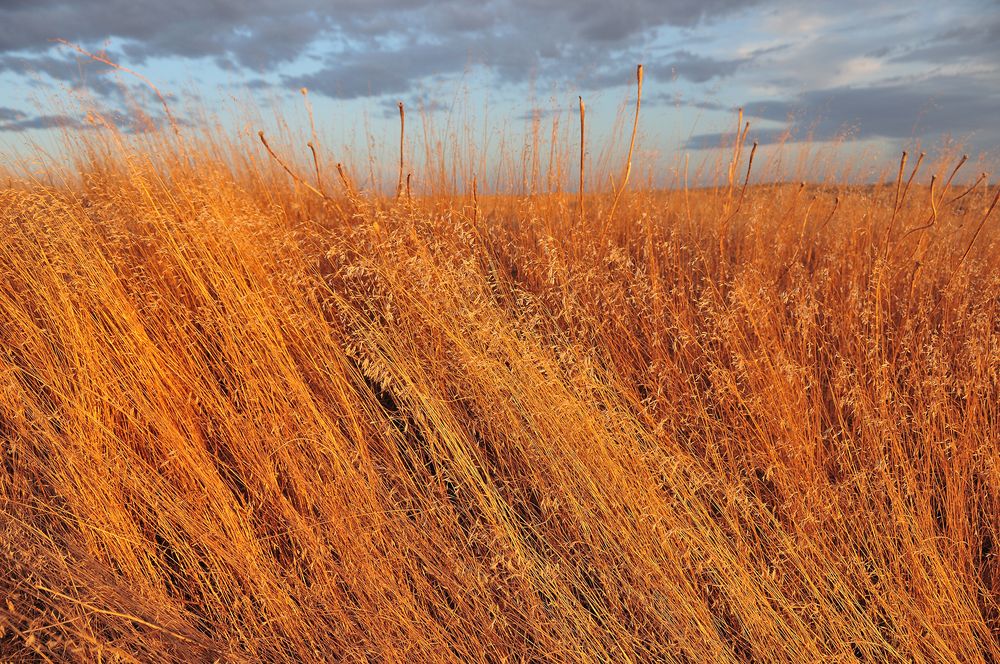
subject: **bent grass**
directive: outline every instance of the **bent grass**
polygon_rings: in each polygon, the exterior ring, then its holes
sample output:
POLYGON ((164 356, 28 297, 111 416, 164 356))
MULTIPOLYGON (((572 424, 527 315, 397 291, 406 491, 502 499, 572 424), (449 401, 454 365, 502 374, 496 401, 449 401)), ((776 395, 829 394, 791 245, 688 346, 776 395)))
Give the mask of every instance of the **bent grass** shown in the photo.
MULTIPOLYGON (((21 660, 226 661, 996 661, 1000 656, 1000 463, 1000 273, 995 192, 977 184, 948 200, 947 191, 898 175, 896 188, 749 185, 754 149, 735 205, 737 169, 748 130, 740 121, 726 187, 669 191, 634 186, 626 199, 643 79, 639 68, 636 113, 624 175, 612 191, 584 194, 584 103, 580 101, 580 191, 517 195, 472 191, 412 192, 403 157, 404 110, 395 196, 359 191, 338 162, 342 194, 323 189, 315 130, 310 140, 315 186, 260 133, 263 154, 221 137, 90 135, 92 156, 50 185, 11 175, 0 194, 0 454, 0 658, 21 660)), ((417 182, 446 182, 445 172, 418 174, 417 182)))

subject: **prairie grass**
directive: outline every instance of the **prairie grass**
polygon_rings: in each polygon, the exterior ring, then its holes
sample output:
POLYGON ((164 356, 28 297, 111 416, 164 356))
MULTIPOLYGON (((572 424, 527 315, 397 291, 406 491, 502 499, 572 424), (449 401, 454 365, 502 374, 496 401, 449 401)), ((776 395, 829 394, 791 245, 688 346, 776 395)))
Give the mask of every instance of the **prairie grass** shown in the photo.
POLYGON ((42 180, 10 175, 0 202, 0 659, 22 661, 357 661, 1000 662, 1000 249, 995 188, 942 186, 954 160, 899 186, 744 184, 742 156, 729 165, 728 187, 663 191, 641 185, 582 196, 574 191, 514 195, 443 189, 448 174, 413 173, 435 193, 412 193, 402 148, 394 197, 356 190, 344 163, 324 186, 314 131, 310 169, 189 129, 131 139, 103 133, 77 141, 75 166, 42 180))

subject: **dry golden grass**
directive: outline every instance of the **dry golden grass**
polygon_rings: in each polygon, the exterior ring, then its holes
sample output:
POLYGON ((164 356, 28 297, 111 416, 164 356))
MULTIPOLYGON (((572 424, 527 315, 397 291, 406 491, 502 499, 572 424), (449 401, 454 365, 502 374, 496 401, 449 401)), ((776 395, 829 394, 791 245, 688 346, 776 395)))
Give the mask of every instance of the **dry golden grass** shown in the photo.
POLYGON ((1000 233, 987 212, 996 190, 942 186, 955 162, 933 166, 907 187, 740 186, 745 159, 729 188, 667 192, 639 189, 588 195, 410 195, 401 157, 395 196, 334 195, 335 182, 305 186, 267 156, 217 140, 154 136, 90 138, 77 148, 78 166, 50 182, 12 178, 0 194, 0 657, 21 661, 664 661, 697 662, 845 661, 992 662, 1000 661, 1000 233))

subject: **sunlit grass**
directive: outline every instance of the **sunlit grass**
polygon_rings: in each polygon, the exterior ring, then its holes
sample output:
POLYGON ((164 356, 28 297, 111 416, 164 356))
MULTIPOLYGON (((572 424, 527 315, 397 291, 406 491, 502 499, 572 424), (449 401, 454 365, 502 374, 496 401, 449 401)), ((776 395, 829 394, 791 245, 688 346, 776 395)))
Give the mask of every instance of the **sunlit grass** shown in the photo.
POLYGON ((610 192, 482 193, 473 187, 437 194, 449 173, 415 172, 413 193, 402 140, 394 196, 363 191, 351 181, 351 165, 323 166, 314 152, 298 166, 279 144, 262 149, 187 129, 131 138, 103 132, 76 141, 77 166, 46 179, 9 178, 0 202, 0 658, 63 661, 809 661, 996 661, 1000 656, 1000 269, 995 188, 952 184, 947 159, 878 186, 745 184, 749 164, 740 138, 720 189, 626 187, 627 173, 610 192))

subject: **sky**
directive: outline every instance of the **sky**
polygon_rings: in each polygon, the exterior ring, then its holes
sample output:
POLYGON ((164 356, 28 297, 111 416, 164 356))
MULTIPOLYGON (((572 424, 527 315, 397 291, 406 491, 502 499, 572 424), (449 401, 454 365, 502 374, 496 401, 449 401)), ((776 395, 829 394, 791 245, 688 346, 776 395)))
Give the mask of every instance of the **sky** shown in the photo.
POLYGON ((77 99, 84 97, 128 131, 138 131, 126 110, 131 98, 162 119, 158 104, 138 78, 120 73, 52 40, 65 39, 144 75, 163 91, 183 122, 195 122, 190 103, 216 111, 221 123, 240 124, 239 107, 286 108, 292 125, 305 123, 300 88, 307 87, 321 129, 348 143, 362 133, 392 136, 398 100, 429 115, 452 113, 459 96, 488 111, 478 121, 509 127, 526 121, 535 109, 573 116, 579 94, 588 102, 588 122, 595 137, 612 136, 613 122, 634 98, 635 64, 646 67, 641 124, 643 150, 653 155, 703 154, 726 143, 741 106, 752 126, 749 139, 762 144, 835 141, 844 154, 882 159, 902 149, 938 150, 954 142, 987 165, 1000 165, 1000 0, 913 2, 749 0, 434 0, 0 0, 0 153, 12 154, 35 142, 46 142, 59 128, 91 129, 77 99))

